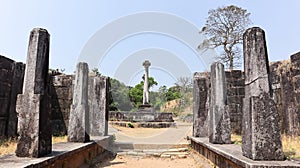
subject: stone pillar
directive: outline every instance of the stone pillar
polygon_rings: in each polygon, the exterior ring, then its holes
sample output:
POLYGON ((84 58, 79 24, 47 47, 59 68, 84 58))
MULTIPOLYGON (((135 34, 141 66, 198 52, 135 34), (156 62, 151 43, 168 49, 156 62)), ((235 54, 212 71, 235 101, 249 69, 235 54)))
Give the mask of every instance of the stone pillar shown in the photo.
POLYGON ((10 104, 9 113, 8 123, 7 132, 7 136, 10 137, 16 137, 17 135, 17 125, 18 121, 16 109, 17 95, 22 93, 22 89, 23 85, 25 68, 25 64, 24 64, 20 62, 14 62, 13 65, 13 72, 12 79, 10 104))
POLYGON ((143 65, 145 69, 145 73, 143 77, 144 79, 143 95, 143 103, 144 105, 149 104, 149 92, 148 88, 149 68, 151 65, 151 64, 147 59, 143 64, 143 65))
POLYGON ((108 99, 109 87, 109 79, 108 77, 100 76, 90 76, 89 83, 89 98, 90 116, 89 114, 90 120, 90 136, 107 136, 108 134, 108 117, 109 103, 108 99))
POLYGON ((230 125, 230 119, 229 112, 226 102, 227 104, 227 94, 225 80, 224 64, 217 62, 211 65, 211 86, 210 103, 209 118, 210 116, 209 131, 209 142, 212 143, 223 144, 227 144, 231 143, 230 136, 231 138, 230 130, 231 132, 230 125))
POLYGON ((269 80, 269 65, 264 31, 257 27, 246 30, 243 37, 244 52, 245 84, 245 95, 243 109, 243 116, 242 141, 243 139, 242 147, 243 155, 254 160, 283 160, 284 156, 282 150, 281 136, 279 124, 279 116, 275 102, 271 99, 272 95, 272 91, 269 80))
POLYGON ((49 90, 50 85, 48 76, 49 62, 49 35, 46 29, 36 28, 31 31, 28 49, 24 82, 23 93, 18 95, 16 110, 18 114, 18 134, 19 134, 17 147, 16 151, 16 155, 20 157, 40 157, 51 153, 52 148, 51 119, 51 112, 49 90))
POLYGON ((86 142, 90 140, 89 134, 89 115, 88 94, 88 74, 89 72, 87 63, 80 62, 77 64, 76 71, 73 93, 73 99, 72 104, 70 110, 69 122, 68 131, 68 141, 71 142, 86 142))
POLYGON ((11 97, 11 86, 13 82, 12 80, 13 72, 13 68, 12 68, 14 61, 10 59, 0 55, 0 137, 4 137, 7 136, 7 123, 9 119, 9 112, 11 97))
POLYGON ((207 73, 196 73, 198 72, 194 73, 193 86, 193 136, 196 137, 208 137, 208 116, 209 96, 209 82, 210 84, 209 78, 209 74, 207 73))

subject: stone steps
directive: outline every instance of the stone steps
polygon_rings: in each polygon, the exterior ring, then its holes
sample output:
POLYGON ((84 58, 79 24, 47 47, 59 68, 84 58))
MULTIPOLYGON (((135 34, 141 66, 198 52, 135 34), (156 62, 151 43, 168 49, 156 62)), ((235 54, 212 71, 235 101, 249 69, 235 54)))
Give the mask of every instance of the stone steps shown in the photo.
POLYGON ((119 142, 115 142, 113 148, 115 152, 119 152, 131 150, 156 150, 165 149, 182 148, 188 148, 189 144, 185 143, 179 144, 147 144, 135 143, 119 142))
POLYGON ((120 142, 114 144, 114 152, 115 152, 119 155, 141 156, 151 156, 165 158, 185 158, 189 155, 188 144, 175 144, 177 145, 171 144, 136 144, 120 143, 120 142))

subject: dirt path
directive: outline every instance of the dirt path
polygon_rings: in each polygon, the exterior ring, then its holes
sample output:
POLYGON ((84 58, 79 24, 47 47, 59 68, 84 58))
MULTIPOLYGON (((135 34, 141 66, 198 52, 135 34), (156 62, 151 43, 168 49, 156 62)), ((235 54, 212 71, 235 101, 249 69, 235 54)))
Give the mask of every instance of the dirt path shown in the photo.
MULTIPOLYGON (((176 122, 177 126, 175 127, 158 129, 156 128, 128 128, 110 125, 109 130, 110 133, 115 135, 116 139, 115 143, 116 142, 130 142, 136 144, 188 144, 186 137, 187 135, 191 135, 192 131, 192 126, 191 124, 176 122)), ((168 168, 212 168, 213 166, 201 156, 195 152, 189 150, 187 157, 183 158, 173 157, 169 157, 167 158, 151 156, 131 155, 117 155, 114 159, 109 159, 103 162, 96 165, 96 167, 111 168, 168 168)))
POLYGON ((185 139, 187 135, 191 135, 192 131, 192 124, 183 123, 179 122, 176 122, 176 127, 164 128, 133 128, 114 126, 109 125, 109 132, 110 134, 114 134, 116 138, 116 142, 126 142, 152 144, 172 144, 185 143, 185 139))
POLYGON ((102 163, 96 165, 97 168, 149 168, 213 168, 213 167, 210 163, 199 156, 195 156, 195 154, 192 155, 186 158, 177 159, 167 158, 152 157, 130 156, 118 156, 113 160, 107 160, 102 163))

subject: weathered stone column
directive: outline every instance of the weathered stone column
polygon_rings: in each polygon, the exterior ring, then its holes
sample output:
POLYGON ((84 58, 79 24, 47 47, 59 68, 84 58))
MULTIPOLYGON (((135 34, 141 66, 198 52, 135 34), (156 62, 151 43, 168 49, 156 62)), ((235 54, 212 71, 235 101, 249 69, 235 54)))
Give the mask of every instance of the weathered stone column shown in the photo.
POLYGON ((208 121, 209 91, 209 84, 210 82, 208 73, 196 73, 198 72, 194 73, 193 86, 193 136, 196 137, 208 137, 208 121))
POLYGON ((13 74, 12 79, 10 104, 9 113, 8 123, 7 132, 7 136, 10 137, 16 137, 17 135, 17 129, 18 119, 16 110, 17 96, 17 95, 22 93, 22 89, 24 80, 25 66, 26 65, 20 62, 14 62, 13 65, 13 74))
POLYGON ((109 107, 108 109, 109 103, 108 99, 109 87, 109 78, 104 76, 90 76, 89 83, 89 100, 90 116, 89 114, 90 120, 90 136, 107 136, 108 134, 108 113, 109 107))
POLYGON ((18 114, 18 132, 19 134, 17 147, 16 151, 16 155, 20 157, 40 157, 45 155, 51 153, 52 147, 52 140, 51 127, 50 123, 51 117, 50 98, 49 93, 50 85, 48 76, 49 60, 49 35, 46 29, 36 28, 31 31, 30 36, 26 65, 25 77, 24 80, 23 93, 18 95, 17 101, 17 105, 16 110, 18 114))
POLYGON ((86 142, 90 140, 89 133, 89 115, 88 94, 88 74, 89 72, 87 63, 79 62, 77 65, 76 69, 76 73, 75 77, 73 95, 73 100, 70 111, 69 123, 68 132, 68 141, 71 142, 86 142))
POLYGON ((243 139, 242 147, 243 155, 254 160, 283 160, 284 156, 283 157, 281 138, 279 123, 279 116, 276 105, 272 99, 271 100, 272 91, 269 80, 269 65, 264 31, 257 27, 247 29, 243 36, 244 54, 245 82, 245 94, 243 110, 243 124, 242 133, 243 139))
POLYGON ((211 89, 210 100, 209 121, 210 119, 209 128, 209 143, 226 144, 231 143, 230 136, 231 138, 230 130, 231 132, 230 123, 230 118, 228 108, 226 103, 227 101, 227 94, 225 80, 224 64, 217 62, 211 65, 211 89))
POLYGON ((143 64, 143 65, 145 69, 145 73, 143 79, 144 77, 144 81, 143 94, 143 104, 146 105, 144 104, 149 104, 149 92, 148 88, 149 68, 151 65, 151 64, 147 59, 143 64))

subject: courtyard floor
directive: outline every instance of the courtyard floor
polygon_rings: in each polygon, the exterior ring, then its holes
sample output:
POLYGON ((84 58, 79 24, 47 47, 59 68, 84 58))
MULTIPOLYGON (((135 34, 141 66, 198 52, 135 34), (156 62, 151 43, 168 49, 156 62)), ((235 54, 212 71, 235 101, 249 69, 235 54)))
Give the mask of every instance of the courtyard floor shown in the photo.
MULTIPOLYGON (((109 126, 109 134, 114 135, 116 139, 115 142, 118 143, 124 143, 126 142, 139 145, 141 144, 147 147, 147 144, 157 144, 158 146, 164 144, 171 144, 175 145, 180 144, 188 144, 186 137, 191 136, 192 132, 192 124, 188 123, 176 122, 176 127, 164 128, 159 129, 155 128, 134 128, 115 126, 109 126)), ((126 167, 135 168, 169 168, 212 168, 213 166, 205 159, 200 155, 190 149, 186 152, 188 153, 187 157, 182 158, 174 157, 165 158, 161 157, 153 156, 145 156, 125 155, 120 153, 115 156, 115 158, 111 158, 97 164, 96 167, 123 168, 128 168, 126 167)))

